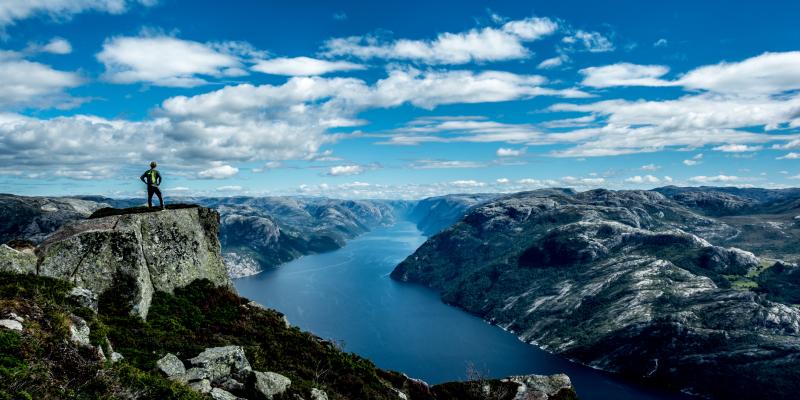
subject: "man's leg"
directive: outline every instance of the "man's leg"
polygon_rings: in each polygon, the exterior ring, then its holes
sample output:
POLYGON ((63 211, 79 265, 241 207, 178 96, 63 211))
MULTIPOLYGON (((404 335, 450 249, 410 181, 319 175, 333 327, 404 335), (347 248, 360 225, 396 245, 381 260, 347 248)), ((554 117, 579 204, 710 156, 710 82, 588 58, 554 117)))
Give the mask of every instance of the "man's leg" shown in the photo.
POLYGON ((163 210, 164 206, 162 195, 159 188, 155 186, 154 191, 158 198, 160 205, 160 206, 163 210))
POLYGON ((148 194, 147 196, 147 200, 148 208, 151 208, 152 206, 152 199, 154 192, 153 187, 148 185, 147 190, 148 194))

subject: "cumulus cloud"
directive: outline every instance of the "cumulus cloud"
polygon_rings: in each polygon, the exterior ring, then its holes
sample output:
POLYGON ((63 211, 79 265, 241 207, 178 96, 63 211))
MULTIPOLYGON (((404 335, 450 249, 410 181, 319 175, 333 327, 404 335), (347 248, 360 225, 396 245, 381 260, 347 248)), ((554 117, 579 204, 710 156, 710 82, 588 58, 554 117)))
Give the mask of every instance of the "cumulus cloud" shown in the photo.
POLYGON ((480 162, 472 161, 450 160, 418 160, 411 163, 408 167, 415 169, 446 169, 469 168, 480 168, 485 166, 485 164, 480 162))
POLYGON ((48 16, 54 19, 64 19, 86 11, 96 11, 114 14, 120 14, 126 11, 130 6, 137 3, 146 6, 153 6, 158 1, 152 0, 40 0, 36 1, 28 0, 5 0, 0 3, 0 29, 13 24, 17 21, 36 16, 48 16))
POLYGON ((762 146, 750 146, 742 144, 727 144, 719 146, 713 148, 713 150, 724 152, 729 152, 736 153, 757 151, 762 149, 762 146))
POLYGON ((568 36, 562 38, 562 42, 568 45, 570 50, 579 51, 586 51, 594 53, 609 52, 615 50, 615 46, 610 39, 598 32, 590 32, 582 30, 578 30, 568 36))
POLYGON ((502 148, 502 147, 497 149, 496 154, 499 157, 518 157, 524 155, 526 152, 526 148, 515 149, 511 148, 502 148))
POLYGON ((26 53, 47 53, 63 55, 68 54, 72 52, 72 47, 69 41, 65 39, 59 37, 55 37, 48 42, 43 44, 41 43, 33 43, 29 45, 26 49, 26 53))
POLYGON ((791 152, 779 157, 776 158, 780 160, 785 159, 800 159, 800 153, 792 152, 791 152))
POLYGON ((419 40, 403 39, 388 41, 369 36, 357 36, 330 39, 324 45, 323 55, 327 57, 348 56, 363 59, 371 59, 376 58, 398 60, 406 60, 430 64, 462 64, 472 62, 485 62, 528 58, 531 53, 523 43, 537 40, 554 33, 558 28, 558 23, 547 18, 532 18, 510 21, 500 26, 477 28, 462 33, 441 33, 433 40, 419 40))
POLYGON ((366 170, 362 166, 358 165, 338 165, 330 168, 327 175, 334 176, 342 176, 357 175, 362 173, 366 170))
POLYGON ((207 169, 198 172, 198 177, 205 179, 224 179, 232 177, 236 175, 239 171, 239 169, 230 165, 224 164, 220 162, 215 162, 213 166, 207 169))
POLYGON ((18 106, 35 104, 41 106, 63 104, 67 99, 63 92, 66 89, 77 86, 82 83, 82 79, 75 73, 57 70, 44 64, 23 59, 19 53, 0 51, 0 106, 18 106))
POLYGON ((639 168, 646 171, 656 171, 662 167, 659 166, 651 163, 651 164, 644 165, 639 168))
POLYGON ((558 67, 569 61, 569 57, 565 55, 560 55, 555 57, 549 58, 542 61, 538 64, 537 68, 542 69, 550 69, 558 67))
POLYGON ((654 184, 662 182, 658 177, 651 175, 647 175, 641 176, 637 175, 628 178, 624 180, 625 183, 640 184, 654 184))
POLYGON ((703 155, 703 153, 699 153, 691 158, 683 160, 682 163, 687 166, 694 166, 699 164, 702 163, 703 155))
POLYGON ((143 35, 132 37, 113 37, 104 42, 102 50, 97 54, 97 58, 105 67, 104 78, 112 82, 126 84, 142 82, 158 86, 177 87, 193 87, 207 83, 203 76, 240 76, 243 72, 239 59, 228 51, 236 48, 229 45, 216 46, 164 35, 143 35))
POLYGON ((602 88, 614 86, 666 86, 670 84, 660 79, 663 76, 669 71, 668 67, 656 65, 639 65, 627 63, 620 63, 599 67, 592 67, 581 69, 579 72, 584 76, 583 85, 594 87, 602 88))
POLYGON ((710 176, 695 176, 690 178, 689 181, 695 183, 701 184, 718 183, 728 184, 740 181, 742 179, 737 176, 722 175, 710 176))
POLYGON ((471 188, 482 187, 486 186, 486 183, 474 180, 456 180, 456 181, 449 182, 451 183, 449 184, 456 188, 471 188))
POLYGON ((317 59, 306 57, 296 57, 294 58, 276 58, 257 62, 251 69, 259 72, 277 75, 300 76, 307 76, 322 75, 334 72, 361 70, 366 68, 362 65, 344 61, 330 61, 317 59))

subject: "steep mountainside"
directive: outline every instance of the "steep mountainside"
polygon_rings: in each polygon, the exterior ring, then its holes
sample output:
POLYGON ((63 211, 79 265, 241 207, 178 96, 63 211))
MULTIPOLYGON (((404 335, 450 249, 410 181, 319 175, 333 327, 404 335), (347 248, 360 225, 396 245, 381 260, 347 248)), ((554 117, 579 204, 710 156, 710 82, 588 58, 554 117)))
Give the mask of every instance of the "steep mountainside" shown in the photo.
MULTIPOLYGON (((556 190, 543 190, 507 196, 473 208, 463 220, 430 239, 392 272, 393 279, 421 283, 440 290, 442 298, 519 335, 524 340, 592 366, 679 389, 725 398, 794 398, 800 389, 800 309, 794 305, 771 301, 759 293, 758 279, 771 282, 770 299, 779 300, 789 284, 765 273, 777 264, 746 251, 713 244, 731 242, 741 231, 741 226, 713 216, 706 201, 699 201, 696 193, 676 201, 655 191, 592 191, 580 193, 556 190)), ((740 210, 759 200, 720 192, 707 195, 732 209, 740 210)), ((798 270, 795 265, 780 262, 780 277, 798 270)))
POLYGON ((455 194, 428 198, 421 200, 415 204, 408 214, 409 219, 417 224, 417 228, 427 236, 431 236, 448 227, 462 218, 471 207, 485 202, 497 196, 493 194, 455 194))
POLYGON ((193 206, 174 206, 166 211, 100 209, 91 219, 67 224, 35 249, 39 259, 26 248, 20 250, 5 246, 0 258, 0 399, 53 399, 239 399, 312 400, 333 399, 481 400, 489 397, 504 400, 540 399, 568 400, 577 398, 567 376, 515 376, 508 379, 450 383, 433 387, 396 372, 379 370, 369 360, 342 351, 338 345, 292 327, 281 314, 235 295, 223 267, 217 233, 219 215, 214 210, 193 206), (20 273, 17 263, 21 258, 24 271, 20 273), (143 303, 146 290, 150 297, 143 303))
POLYGON ((94 211, 102 207, 109 207, 108 203, 71 198, 60 198, 30 197, 0 194, 0 244, 16 239, 24 239, 37 243, 42 241, 47 236, 55 231, 67 222, 88 217, 94 211))

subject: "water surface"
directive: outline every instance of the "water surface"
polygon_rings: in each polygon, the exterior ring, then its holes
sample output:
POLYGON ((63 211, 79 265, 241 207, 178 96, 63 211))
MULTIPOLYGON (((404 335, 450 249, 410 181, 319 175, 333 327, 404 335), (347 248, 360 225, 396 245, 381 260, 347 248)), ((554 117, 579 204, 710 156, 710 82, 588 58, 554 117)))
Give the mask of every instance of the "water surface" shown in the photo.
POLYGON ((258 275, 236 280, 235 285, 241 295, 284 313, 291 323, 324 338, 342 342, 347 350, 370 359, 382 368, 400 371, 433 384, 466 378, 469 364, 490 377, 503 377, 511 375, 565 373, 569 375, 581 399, 691 399, 685 395, 665 393, 629 383, 614 376, 581 366, 522 342, 513 335, 459 309, 442 303, 436 292, 421 286, 393 281, 389 276, 394 267, 423 243, 425 238, 411 222, 402 222, 392 227, 379 229, 351 241, 342 249, 326 254, 306 256, 258 275))

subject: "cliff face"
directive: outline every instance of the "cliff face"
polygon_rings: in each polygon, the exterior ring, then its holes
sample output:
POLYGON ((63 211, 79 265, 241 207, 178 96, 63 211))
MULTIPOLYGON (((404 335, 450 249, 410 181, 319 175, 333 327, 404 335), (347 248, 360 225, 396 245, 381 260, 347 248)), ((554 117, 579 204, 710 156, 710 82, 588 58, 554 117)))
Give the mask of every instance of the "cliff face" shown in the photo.
POLYGON ((418 229, 423 232, 426 236, 431 236, 437 233, 453 224, 463 217, 469 209, 477 205, 485 202, 498 196, 493 194, 454 194, 423 199, 416 203, 409 213, 408 218, 417 224, 418 229))
POLYGON ((146 319, 154 291, 172 292, 176 288, 185 286, 195 280, 206 279, 219 286, 232 287, 220 254, 220 244, 217 237, 219 226, 219 216, 215 211, 200 207, 193 207, 155 212, 117 215, 71 222, 48 238, 37 248, 38 262, 36 266, 36 274, 69 281, 77 286, 86 288, 98 294, 102 294, 110 290, 117 291, 116 296, 127 296, 133 313, 146 319))
MULTIPOLYGON (((545 190, 507 196, 475 208, 457 224, 430 239, 391 273, 394 279, 421 283, 440 290, 444 301, 457 305, 519 335, 523 340, 597 368, 721 398, 793 398, 800 388, 800 308, 767 299, 761 292, 748 289, 762 273, 774 267, 775 262, 762 259, 747 251, 711 244, 736 235, 741 227, 702 213, 655 192, 641 191, 614 192, 602 190, 579 193, 545 190)), ((728 197, 714 196, 738 211, 740 203, 728 197)), ((788 274, 798 267, 782 263, 781 274, 788 274)), ((697 204, 698 195, 693 195, 692 204, 697 204)), ((792 283, 787 280, 778 290, 792 283)))

